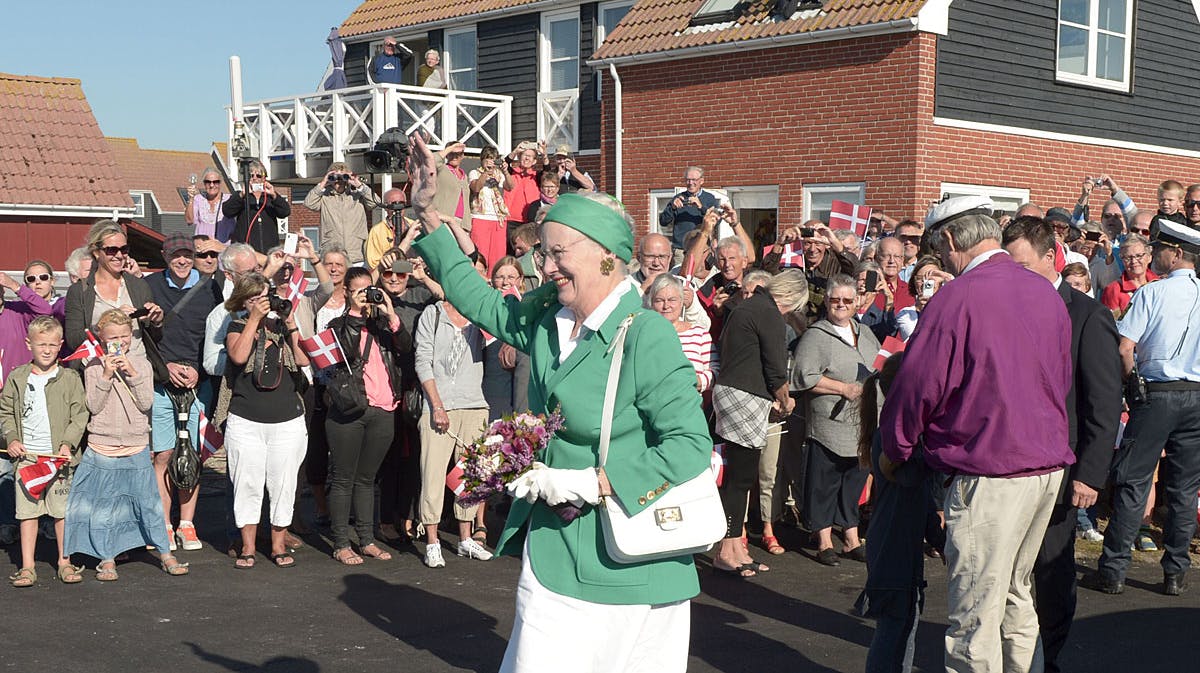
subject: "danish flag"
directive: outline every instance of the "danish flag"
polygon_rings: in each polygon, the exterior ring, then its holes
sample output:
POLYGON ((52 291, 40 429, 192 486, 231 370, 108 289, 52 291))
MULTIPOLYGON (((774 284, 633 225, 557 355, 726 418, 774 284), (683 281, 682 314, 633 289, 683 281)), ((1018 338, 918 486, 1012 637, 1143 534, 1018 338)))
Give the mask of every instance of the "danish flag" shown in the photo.
POLYGON ((466 485, 464 480, 465 468, 463 461, 459 460, 447 474, 445 482, 447 487, 453 492, 456 497, 462 494, 465 490, 466 485))
POLYGON ((97 358, 104 354, 103 348, 90 330, 85 330, 86 337, 83 343, 70 355, 62 359, 63 362, 79 359, 84 359, 97 358))
POLYGON ((336 364, 345 362, 346 358, 331 329, 327 329, 307 339, 301 339, 299 343, 311 360, 313 365, 319 370, 336 364))
POLYGON ((877 371, 881 369, 888 358, 897 353, 903 352, 906 346, 906 342, 895 336, 887 336, 884 341, 873 364, 873 368, 877 371))
POLYGON ((18 472, 22 486, 31 498, 37 500, 41 498, 51 483, 57 478, 60 470, 68 464, 68 458, 55 456, 39 455, 36 463, 20 468, 18 472))
POLYGON ((715 478, 716 484, 719 488, 723 482, 724 470, 727 462, 724 456, 724 443, 719 444, 715 444, 713 450, 710 461, 710 466, 715 478))
POLYGON ((288 283, 288 300, 294 303, 306 293, 309 283, 301 266, 296 266, 288 283))
POLYGON ((780 253, 779 264, 780 268, 805 268, 804 256, 801 247, 794 242, 789 242, 783 246, 780 253))
POLYGON ((834 200, 831 207, 829 226, 831 230, 850 230, 861 238, 866 234, 872 210, 870 207, 834 200))
POLYGON ((202 410, 199 415, 199 422, 198 424, 200 448, 200 461, 202 465, 217 452, 224 445, 224 440, 223 435, 216 425, 211 423, 204 412, 202 410))

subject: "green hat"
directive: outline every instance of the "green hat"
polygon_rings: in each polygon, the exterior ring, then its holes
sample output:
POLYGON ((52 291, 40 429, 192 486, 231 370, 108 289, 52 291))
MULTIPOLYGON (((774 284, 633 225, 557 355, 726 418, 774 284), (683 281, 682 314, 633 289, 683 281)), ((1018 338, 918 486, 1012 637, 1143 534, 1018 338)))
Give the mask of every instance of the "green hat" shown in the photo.
POLYGON ((632 259, 633 235, 629 225, 621 214, 604 204, 576 194, 569 193, 558 197, 557 201, 549 210, 543 220, 557 222, 578 231, 615 254, 618 258, 627 263, 632 259))

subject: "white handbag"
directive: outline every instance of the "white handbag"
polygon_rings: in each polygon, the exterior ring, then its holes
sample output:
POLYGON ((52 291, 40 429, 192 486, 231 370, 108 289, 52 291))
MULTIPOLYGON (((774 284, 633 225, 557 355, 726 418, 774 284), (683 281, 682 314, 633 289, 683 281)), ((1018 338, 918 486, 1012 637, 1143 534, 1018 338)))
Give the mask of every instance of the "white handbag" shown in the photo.
MULTIPOLYGON (((705 469, 699 476, 661 492, 646 496, 656 498, 652 505, 632 517, 615 495, 603 497, 599 509, 607 553, 617 563, 634 563, 706 552, 726 534, 726 518, 712 469, 705 469)), ((621 323, 608 351, 612 356, 605 394, 599 448, 600 467, 606 464, 625 335, 635 315, 631 314, 621 323)))

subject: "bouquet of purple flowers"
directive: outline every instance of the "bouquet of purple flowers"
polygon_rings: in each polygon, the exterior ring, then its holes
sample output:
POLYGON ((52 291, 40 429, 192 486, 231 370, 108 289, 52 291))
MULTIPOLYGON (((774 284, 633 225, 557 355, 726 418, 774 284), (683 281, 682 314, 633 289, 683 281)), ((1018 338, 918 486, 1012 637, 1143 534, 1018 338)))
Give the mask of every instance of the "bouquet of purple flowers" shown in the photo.
POLYGON ((529 412, 513 413, 493 422, 477 440, 466 444, 461 456, 464 489, 457 499, 462 506, 469 507, 483 502, 495 494, 502 493, 507 485, 534 467, 537 454, 546 448, 554 433, 564 426, 562 416, 557 409, 548 415, 535 415, 529 412))

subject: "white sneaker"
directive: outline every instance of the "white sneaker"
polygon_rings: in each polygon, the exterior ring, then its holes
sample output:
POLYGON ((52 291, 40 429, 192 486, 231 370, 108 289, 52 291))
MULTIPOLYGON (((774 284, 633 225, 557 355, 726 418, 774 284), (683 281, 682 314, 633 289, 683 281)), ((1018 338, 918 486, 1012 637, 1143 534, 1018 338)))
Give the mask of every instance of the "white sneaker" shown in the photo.
POLYGON ((445 563, 439 542, 433 544, 427 544, 425 552, 424 561, 425 565, 430 568, 438 568, 445 567, 445 563))
POLYGON ((458 544, 457 551, 457 556, 470 558, 485 561, 490 560, 494 555, 477 542, 471 539, 464 539, 458 544))
POLYGON ((1104 542, 1104 535, 1096 529, 1092 528, 1081 533, 1081 539, 1092 542, 1104 542))
POLYGON ((174 531, 175 540, 182 549, 186 551, 194 551, 202 549, 203 545, 199 539, 194 525, 181 525, 174 531))

